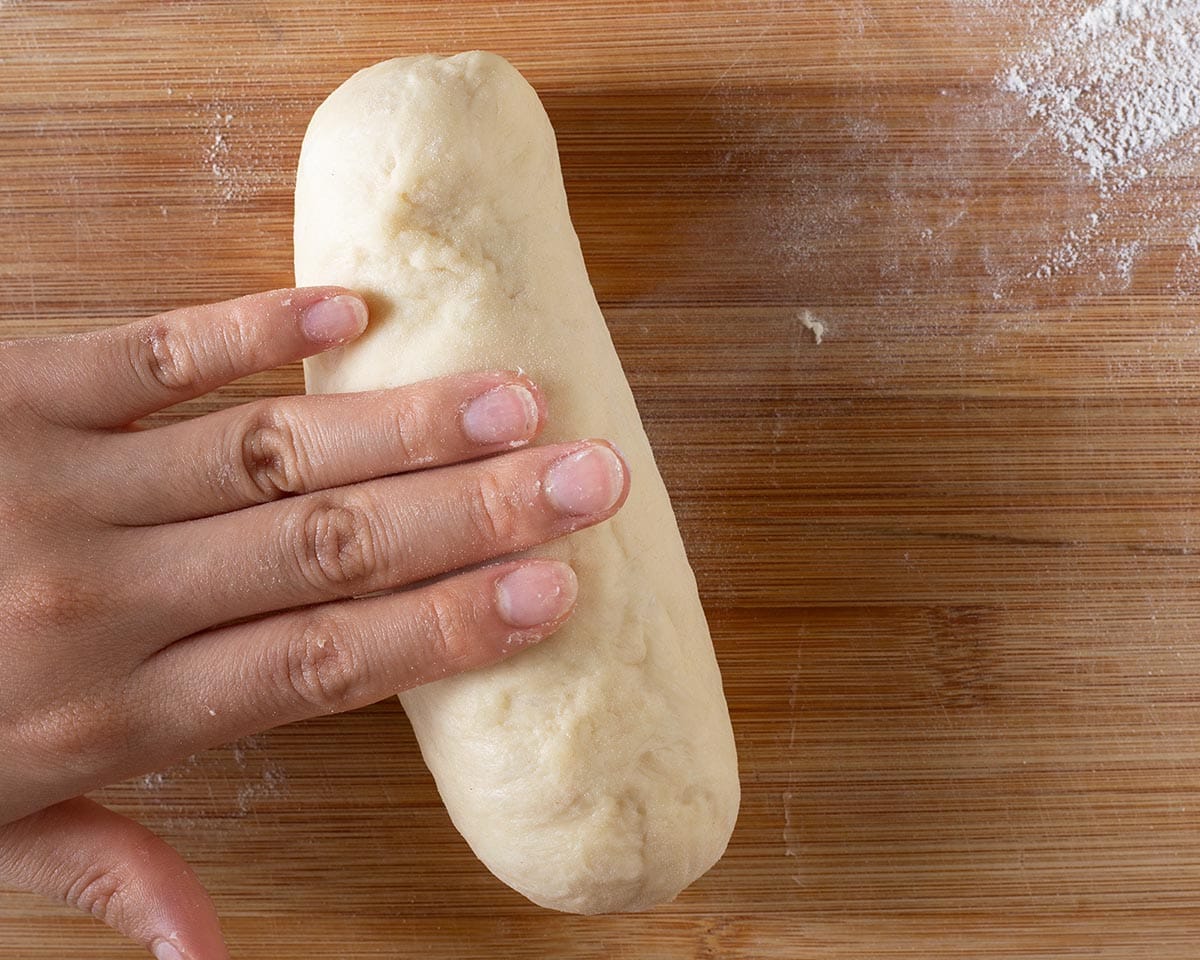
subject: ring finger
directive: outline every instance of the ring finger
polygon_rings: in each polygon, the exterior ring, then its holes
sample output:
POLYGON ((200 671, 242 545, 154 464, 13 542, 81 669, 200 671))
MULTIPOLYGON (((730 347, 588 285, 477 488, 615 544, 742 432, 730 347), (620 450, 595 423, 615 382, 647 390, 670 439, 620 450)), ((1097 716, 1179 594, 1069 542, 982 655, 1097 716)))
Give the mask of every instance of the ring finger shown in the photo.
POLYGON ((134 574, 147 596, 168 598, 155 614, 172 627, 173 636, 163 638, 163 644, 218 624, 270 612, 399 587, 521 550, 599 522, 614 514, 627 495, 629 478, 625 463, 607 443, 593 441, 523 449, 476 462, 380 479, 183 523, 126 531, 139 539, 132 552, 143 559, 134 574))
POLYGON ((132 677, 131 689, 153 692, 131 707, 138 731, 153 731, 154 739, 144 745, 150 763, 168 762, 175 756, 151 756, 165 742, 182 755, 289 722, 363 706, 417 685, 503 659, 551 635, 571 614, 578 586, 570 566, 552 561, 527 560, 482 568, 399 593, 334 603, 280 614, 207 632, 170 646, 145 662, 132 677))

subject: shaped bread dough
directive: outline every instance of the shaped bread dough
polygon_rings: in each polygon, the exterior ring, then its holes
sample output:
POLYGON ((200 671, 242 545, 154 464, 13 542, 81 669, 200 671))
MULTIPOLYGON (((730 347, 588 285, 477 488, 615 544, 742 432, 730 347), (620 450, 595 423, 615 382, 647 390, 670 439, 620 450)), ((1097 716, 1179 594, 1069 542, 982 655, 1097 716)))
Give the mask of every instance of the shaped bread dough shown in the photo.
POLYGON ((550 413, 546 442, 601 436, 615 442, 631 465, 632 487, 627 503, 613 520, 532 552, 570 561, 581 585, 575 614, 553 638, 497 665, 407 691, 400 696, 452 820, 481 860, 503 881, 543 907, 581 913, 639 910, 670 900, 722 856, 736 818, 740 792, 732 732, 708 629, 667 495, 588 277, 569 215, 552 128, 535 92, 510 64, 494 55, 474 51, 447 58, 428 56, 387 61, 362 70, 337 89, 315 113, 303 142, 296 189, 295 264, 297 285, 337 284, 363 291, 371 305, 371 327, 354 344, 306 361, 308 392, 344 392, 399 385, 467 369, 525 369, 544 391, 550 413))

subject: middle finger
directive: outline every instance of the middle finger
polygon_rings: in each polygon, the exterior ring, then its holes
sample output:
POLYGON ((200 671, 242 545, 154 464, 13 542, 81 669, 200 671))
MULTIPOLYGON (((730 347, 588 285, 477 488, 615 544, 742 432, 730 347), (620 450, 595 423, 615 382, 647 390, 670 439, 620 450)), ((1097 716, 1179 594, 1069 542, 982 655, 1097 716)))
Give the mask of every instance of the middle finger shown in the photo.
POLYGON ((519 551, 611 517, 628 496, 628 467, 611 446, 601 440, 526 449, 476 462, 384 478, 173 525, 127 531, 141 539, 137 549, 145 564, 141 574, 148 596, 169 597, 162 612, 172 635, 160 638, 161 645, 203 629, 245 617, 394 588, 519 551))
POLYGON ((262 400, 167 426, 111 436, 108 441, 107 469, 122 479, 109 519, 116 524, 135 526, 169 523, 229 512, 260 503, 431 466, 445 465, 521 446, 537 436, 545 416, 538 388, 520 373, 480 372, 454 375, 395 388, 360 393, 288 397, 262 400))

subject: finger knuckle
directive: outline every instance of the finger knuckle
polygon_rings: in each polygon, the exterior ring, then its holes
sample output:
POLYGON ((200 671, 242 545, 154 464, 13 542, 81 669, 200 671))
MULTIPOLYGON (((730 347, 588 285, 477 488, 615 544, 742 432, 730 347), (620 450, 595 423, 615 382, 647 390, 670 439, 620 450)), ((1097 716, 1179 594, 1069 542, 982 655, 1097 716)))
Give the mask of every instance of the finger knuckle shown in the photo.
POLYGON ((98 616, 107 605, 103 591, 82 577, 53 570, 33 570, 18 573, 11 571, 3 578, 3 594, 7 616, 29 628, 59 632, 78 625, 98 616))
POLYGON ((408 396, 395 401, 397 405, 392 414, 393 434, 393 444, 398 451, 402 462, 408 465, 421 465, 432 461, 426 438, 429 422, 428 414, 415 396, 408 396))
POLYGON ((135 339, 133 364, 138 375, 149 386, 176 392, 196 387, 200 382, 202 374, 196 353, 181 330, 170 322, 163 321, 152 323, 143 335, 135 339))
POLYGON ((482 470, 478 474, 471 488, 468 509, 469 516, 475 529, 486 542, 506 545, 515 541, 520 526, 521 514, 520 506, 499 476, 491 470, 482 470))
POLYGON ((434 672, 450 673, 470 660, 473 644, 473 620, 465 606, 454 598, 436 594, 425 601, 420 617, 425 629, 428 657, 434 672))
POLYGON ((370 584, 380 567, 377 544, 367 508, 349 501, 308 503, 298 511, 291 526, 295 561, 303 578, 319 591, 339 594, 370 584))
POLYGON ((127 869, 120 864, 103 863, 92 865, 79 874, 63 893, 63 900, 69 906, 87 913, 111 925, 119 922, 122 906, 131 882, 127 869))
POLYGON ((133 728, 113 696, 92 695, 73 698, 45 706, 22 723, 21 741, 36 754, 53 758, 58 767, 75 775, 92 776, 98 771, 106 769, 115 758, 127 756, 137 749, 133 728))
POLYGON ((307 712, 335 713, 353 707, 359 687, 360 676, 353 645, 347 640, 348 632, 341 622, 327 615, 314 616, 285 646, 283 659, 278 671, 277 683, 290 701, 299 705, 307 712))
POLYGON ((306 491, 307 460, 297 427, 290 416, 277 407, 263 406, 238 427, 235 444, 242 477, 255 501, 265 502, 306 491))

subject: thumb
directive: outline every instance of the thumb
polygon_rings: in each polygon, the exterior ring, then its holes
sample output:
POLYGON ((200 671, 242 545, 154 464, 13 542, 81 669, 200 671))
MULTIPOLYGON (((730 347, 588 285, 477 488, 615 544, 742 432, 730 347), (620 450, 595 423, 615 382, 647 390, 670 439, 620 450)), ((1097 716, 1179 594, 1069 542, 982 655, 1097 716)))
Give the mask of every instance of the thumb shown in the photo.
POLYGON ((0 828, 0 882, 43 894, 89 913, 149 949, 158 960, 228 960, 214 906, 193 871, 175 850, 142 826, 82 796, 42 810, 0 828))

